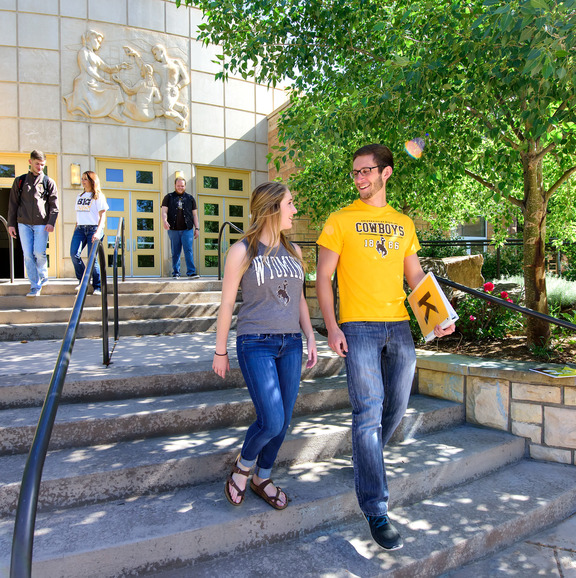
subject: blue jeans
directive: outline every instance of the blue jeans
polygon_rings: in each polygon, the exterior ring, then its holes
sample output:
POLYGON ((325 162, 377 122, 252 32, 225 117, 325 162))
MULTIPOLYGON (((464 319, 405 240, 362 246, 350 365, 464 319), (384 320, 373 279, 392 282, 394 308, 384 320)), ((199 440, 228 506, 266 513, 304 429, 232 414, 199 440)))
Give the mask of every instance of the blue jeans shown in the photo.
POLYGON ((416 361, 414 344, 408 321, 395 322, 353 322, 343 323, 341 328, 345 335, 348 347, 346 362, 349 395, 353 411, 352 434, 355 487, 360 508, 365 515, 378 516, 387 514, 389 495, 383 453, 383 449, 401 421, 408 404, 414 376, 416 361))
POLYGON ((187 276, 196 275, 196 269, 193 257, 193 252, 194 228, 186 230, 174 230, 170 229, 167 231, 171 243, 172 263, 172 275, 180 275, 180 262, 182 249, 184 249, 184 254, 187 270, 187 276))
POLYGON ((265 479, 270 477, 270 472, 289 426, 299 389, 302 360, 302 338, 299 334, 257 334, 241 335, 237 337, 237 354, 240 367, 256 410, 256 420, 248 429, 241 452, 242 464, 246 467, 250 467, 257 461, 257 475, 265 479))
MULTIPOLYGON (((77 279, 81 281, 85 271, 85 266, 81 257, 81 253, 86 245, 88 255, 90 255, 93 243, 92 238, 97 229, 97 225, 77 225, 74 231, 70 248, 70 254, 74 267, 77 279)), ((101 290, 101 280, 98 256, 97 255, 92 277, 93 285, 94 290, 101 290)))
POLYGON ((45 225, 30 225, 18 223, 18 232, 24 256, 24 262, 27 276, 31 284, 31 289, 38 291, 48 278, 48 267, 46 251, 47 247, 49 234, 46 230, 45 225))

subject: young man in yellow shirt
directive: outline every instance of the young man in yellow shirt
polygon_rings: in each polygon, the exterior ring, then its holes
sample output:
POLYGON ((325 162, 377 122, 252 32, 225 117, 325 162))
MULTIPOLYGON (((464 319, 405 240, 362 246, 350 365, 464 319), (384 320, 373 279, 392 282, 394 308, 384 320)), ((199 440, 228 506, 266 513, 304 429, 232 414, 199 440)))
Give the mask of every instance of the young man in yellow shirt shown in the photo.
MULTIPOLYGON (((404 276, 413 289, 424 276, 417 253, 420 248, 412 219, 387 205, 385 185, 392 174, 394 165, 392 153, 383 145, 374 144, 362 147, 353 155, 353 169, 351 173, 360 198, 348 206, 330 215, 317 242, 320 247, 317 271, 317 294, 328 332, 328 344, 337 354, 346 359, 348 387, 353 411, 352 433, 355 483, 359 505, 367 520, 374 540, 385 549, 394 550, 404 546, 401 535, 388 518, 389 494, 383 457, 383 449, 402 419, 408 404, 416 363, 415 349, 409 326, 409 316, 405 306, 404 276), (337 270, 340 301, 339 322, 335 317, 331 278, 337 270)), ((443 329, 437 326, 434 331, 437 337, 451 333, 455 330, 453 325, 443 329)))

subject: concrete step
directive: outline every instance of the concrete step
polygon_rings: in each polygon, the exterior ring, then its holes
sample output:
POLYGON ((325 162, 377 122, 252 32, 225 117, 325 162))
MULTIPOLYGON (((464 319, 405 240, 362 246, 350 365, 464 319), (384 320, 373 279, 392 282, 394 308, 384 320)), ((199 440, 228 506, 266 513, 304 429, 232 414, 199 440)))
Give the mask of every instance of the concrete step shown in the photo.
MULTIPOLYGON (((91 503, 146 493, 171 490, 177 487, 219 480, 236 456, 246 433, 246 425, 193 433, 133 440, 104 445, 56 450, 49 452, 44 468, 39 503, 40 510, 91 503)), ((347 409, 295 417, 277 460, 278 465, 330 459, 335 456, 351 452, 351 411, 347 409)), ((393 442, 398 443, 463 423, 463 408, 460 404, 414 395, 400 428, 395 433, 393 442)), ((27 454, 0 456, 0 515, 15 512, 20 482, 27 454)), ((469 440, 466 450, 458 455, 461 460, 466 452, 482 454, 483 464, 497 445, 500 458, 524 451, 516 438, 507 438, 488 430, 482 430, 476 438, 469 440)), ((427 446, 447 444, 450 436, 441 431, 428 439, 427 446)), ((428 450, 414 446, 414 451, 421 452, 428 450)))
MULTIPOLYGON (((216 331, 217 316, 210 317, 186 318, 125 321, 121 322, 120 334, 124 336, 143 335, 156 335, 176 333, 189 333, 211 331, 216 331)), ((36 323, 17 325, 0 324, 0 336, 3 341, 19 341, 26 340, 30 341, 52 339, 63 339, 66 331, 67 323, 61 322, 59 323, 36 323)), ((82 320, 78 327, 77 338, 96 338, 102 336, 102 326, 101 322, 82 320)), ((113 333, 112 318, 110 316, 109 330, 111 336, 113 333)))
MULTIPOLYGON (((101 349, 101 340, 77 341, 72 358, 73 370, 69 370, 62 393, 62 402, 79 402, 117 400, 135 397, 150 397, 245 387, 245 383, 232 350, 231 355, 232 369, 223 380, 212 371, 212 361, 201 359, 205 349, 213 350, 213 338, 208 344, 201 340, 206 337, 199 334, 196 351, 189 344, 183 348, 178 335, 156 338, 171 341, 171 349, 162 346, 160 359, 153 349, 154 345, 144 338, 139 349, 134 344, 140 340, 133 338, 120 340, 109 367, 92 364, 80 369, 75 365, 75 354, 82 356, 87 346, 94 348, 93 362, 97 362, 101 349), (123 361, 128 364, 139 363, 144 365, 121 365, 123 361), (143 364, 149 355, 148 364, 143 364), (127 357, 131 353, 135 359, 127 357)), ((10 344, 14 350, 4 351, 5 355, 12 357, 13 361, 4 360, 4 368, 14 370, 28 354, 28 347, 33 346, 37 356, 46 357, 46 370, 40 373, 2 375, 0 387, 0 409, 41 406, 46 396, 52 371, 57 359, 54 349, 54 342, 48 341, 42 343, 24 344, 16 343, 10 344)), ((339 375, 343 367, 341 357, 320 355, 315 368, 303 370, 303 381, 339 375)), ((188 335, 186 343, 191 339, 188 335)))
MULTIPOLYGON (((523 454, 524 441, 505 433, 463 426, 452 431, 413 440, 388 448, 386 457, 390 464, 389 484, 394 503, 394 516, 406 538, 405 550, 388 556, 370 540, 368 526, 360 521, 350 458, 340 457, 313 463, 299 463, 275 472, 274 480, 286 490, 292 502, 284 512, 275 511, 249 491, 244 506, 234 509, 223 496, 222 480, 162 493, 39 514, 34 548, 34 577, 105 577, 167 570, 172 567, 193 564, 183 576, 225 576, 224 567, 237 569, 245 575, 270 576, 270 560, 281 560, 271 575, 295 576, 343 575, 342 568, 354 568, 354 575, 375 576, 406 565, 413 572, 397 576, 431 576, 435 574, 420 572, 429 556, 435 569, 461 560, 529 530, 561 518, 576 504, 576 469, 562 466, 525 462, 515 463, 523 454), (479 436, 491 437, 493 445, 486 441, 478 443, 479 436), (360 571, 363 565, 374 570, 370 574, 360 571), (275 542, 273 552, 261 547, 275 542), (408 505, 420 500, 424 500, 413 509, 408 505), (234 559, 217 559, 232 554, 234 559), (475 443, 475 452, 468 443, 475 443), (503 470, 496 469, 513 463, 503 470)), ((9 558, 12 521, 6 518, 0 522, 0 570, 9 558)))
MULTIPOLYGON (((180 318, 201 318, 205 317, 212 318, 217 317, 220 304, 219 299, 217 302, 152 305, 119 305, 119 318, 120 322, 129 321, 156 320, 180 318)), ((42 309, 7 309, 0 312, 0 325, 10 324, 18 327, 25 324, 43 324, 68 323, 73 306, 62 308, 46 307, 42 309)), ((101 322, 102 316, 101 302, 98 306, 93 306, 90 302, 83 310, 81 323, 92 322, 101 322)), ((114 319, 114 308, 110 303, 108 313, 110 321, 114 319)), ((91 301, 98 298, 92 296, 91 301)))
MULTIPOLYGON (((185 291, 183 292, 139 293, 119 293, 119 306, 123 307, 134 306, 167 305, 182 305, 196 303, 216 303, 220 301, 221 291, 185 291)), ((0 297, 0 312, 5 307, 14 310, 42 310, 48 308, 72 308, 76 297, 76 292, 65 294, 42 294, 37 298, 30 298, 20 295, 7 297, 5 302, 0 297)), ((85 306, 98 306, 101 302, 101 297, 94 296, 89 292, 85 306)), ((113 305, 113 294, 111 290, 108 295, 108 305, 110 309, 113 305)))
MULTIPOLYGON (((390 516, 404 537, 404 549, 388 553, 372 542, 367 523, 357 512, 348 523, 336 523, 305 536, 300 532, 297 537, 271 544, 278 535, 277 528, 267 524, 256 538, 265 545, 259 548, 178 569, 152 572, 154 578, 171 578, 223 576, 233 567, 236 575, 242 578, 265 575, 272 561, 280 560, 274 571, 274 578, 330 576, 416 578, 434 577, 512 544, 568 517, 576 506, 576 470, 569 466, 532 462, 524 460, 487 476, 415 503, 394 498, 394 507, 390 516), (266 539, 267 532, 272 536, 266 539)), ((527 569, 524 558, 520 555, 517 566, 508 568, 500 574, 479 572, 474 566, 468 573, 465 569, 454 575, 461 578, 477 576, 512 576, 534 577, 542 575, 542 568, 527 569)), ((331 507, 335 513, 339 504, 330 500, 328 504, 319 504, 315 512, 331 507)), ((254 527, 243 525, 231 533, 245 535, 254 527)), ((392 481, 391 496, 397 495, 392 481)), ((237 549, 247 549, 244 542, 237 549)), ((559 575, 554 570, 549 575, 559 575)))
MULTIPOLYGON (((206 277, 193 280, 165 278, 151 278, 139 279, 129 278, 124 281, 118 280, 119 294, 149 293, 182 293, 200 291, 221 291, 222 282, 213 277, 206 277)), ((51 280, 42 289, 41 296, 37 298, 54 295, 75 295, 75 288, 78 284, 77 279, 68 279, 64 280, 51 280)), ((0 283, 0 297, 7 296, 24 296, 28 293, 30 285, 27 280, 19 280, 15 283, 0 283)), ((113 291, 113 283, 109 276, 107 285, 110 295, 113 291)), ((91 293, 91 287, 88 292, 91 293)))
MULTIPOLYGON (((105 444, 154 436, 172 435, 203 431, 209 429, 241 426, 254 420, 254 408, 247 389, 228 389, 179 394, 73 404, 64 404, 59 407, 51 438, 50 449, 56 449, 86 445, 105 444)), ((1 412, 2 424, 0 428, 0 455, 28 452, 39 417, 41 408, 6 409, 1 412)), ((316 382, 302 384, 294 412, 295 415, 343 408, 349 405, 345 378, 334 378, 330 380, 321 379, 316 382)))

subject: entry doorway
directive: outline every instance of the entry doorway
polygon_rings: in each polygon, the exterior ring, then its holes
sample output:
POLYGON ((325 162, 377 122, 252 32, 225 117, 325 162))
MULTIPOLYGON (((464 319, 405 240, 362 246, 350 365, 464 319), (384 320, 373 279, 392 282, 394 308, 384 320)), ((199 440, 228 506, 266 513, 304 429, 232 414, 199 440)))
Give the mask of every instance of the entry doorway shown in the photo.
POLYGON ((104 235, 107 257, 108 273, 112 275, 113 255, 116 236, 121 216, 124 220, 125 234, 125 274, 130 277, 158 277, 162 275, 162 260, 160 206, 162 201, 160 189, 161 183, 161 163, 111 161, 102 159, 97 161, 97 171, 109 207, 104 235))
MULTIPOLYGON (((226 221, 230 222, 243 231, 247 230, 249 222, 250 173, 205 167, 198 167, 196 171, 197 179, 197 200, 200 230, 199 257, 199 270, 201 275, 218 275, 218 237, 221 226, 226 221)), ((242 234, 227 226, 223 233, 222 242, 222 250, 223 256, 228 248, 239 239, 242 234)))
POLYGON ((104 190, 109 207, 106 224, 105 233, 109 274, 112 273, 115 240, 121 216, 124 218, 125 236, 125 271, 127 276, 161 276, 160 234, 159 195, 155 193, 150 193, 138 191, 114 191, 104 190))
MULTIPOLYGON (((9 196, 15 177, 28 173, 29 168, 29 154, 0 154, 0 214, 7 220, 8 216, 9 196)), ((7 232, 4 226, 0 223, 0 279, 10 279, 9 252, 9 241, 7 232)), ((54 232, 49 234, 47 250, 48 268, 49 277, 57 277, 57 253, 58 233, 61 220, 60 214, 54 232)), ((25 278, 24 260, 19 238, 14 240, 14 272, 15 278, 25 278)), ((46 160, 45 173, 58 183, 56 173, 56 156, 47 154, 46 160)), ((62 210, 62 194, 59 189, 60 212, 62 210)))

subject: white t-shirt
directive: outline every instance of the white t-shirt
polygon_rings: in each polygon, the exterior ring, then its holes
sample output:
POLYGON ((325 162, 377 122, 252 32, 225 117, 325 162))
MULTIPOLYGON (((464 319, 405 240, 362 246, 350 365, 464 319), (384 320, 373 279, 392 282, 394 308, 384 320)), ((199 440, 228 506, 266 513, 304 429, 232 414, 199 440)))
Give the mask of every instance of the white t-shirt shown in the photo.
POLYGON ((77 196, 75 207, 76 209, 76 221, 78 225, 98 225, 99 217, 99 212, 103 210, 106 211, 109 209, 104 193, 100 193, 98 199, 93 199, 92 192, 87 192, 85 191, 77 196))

